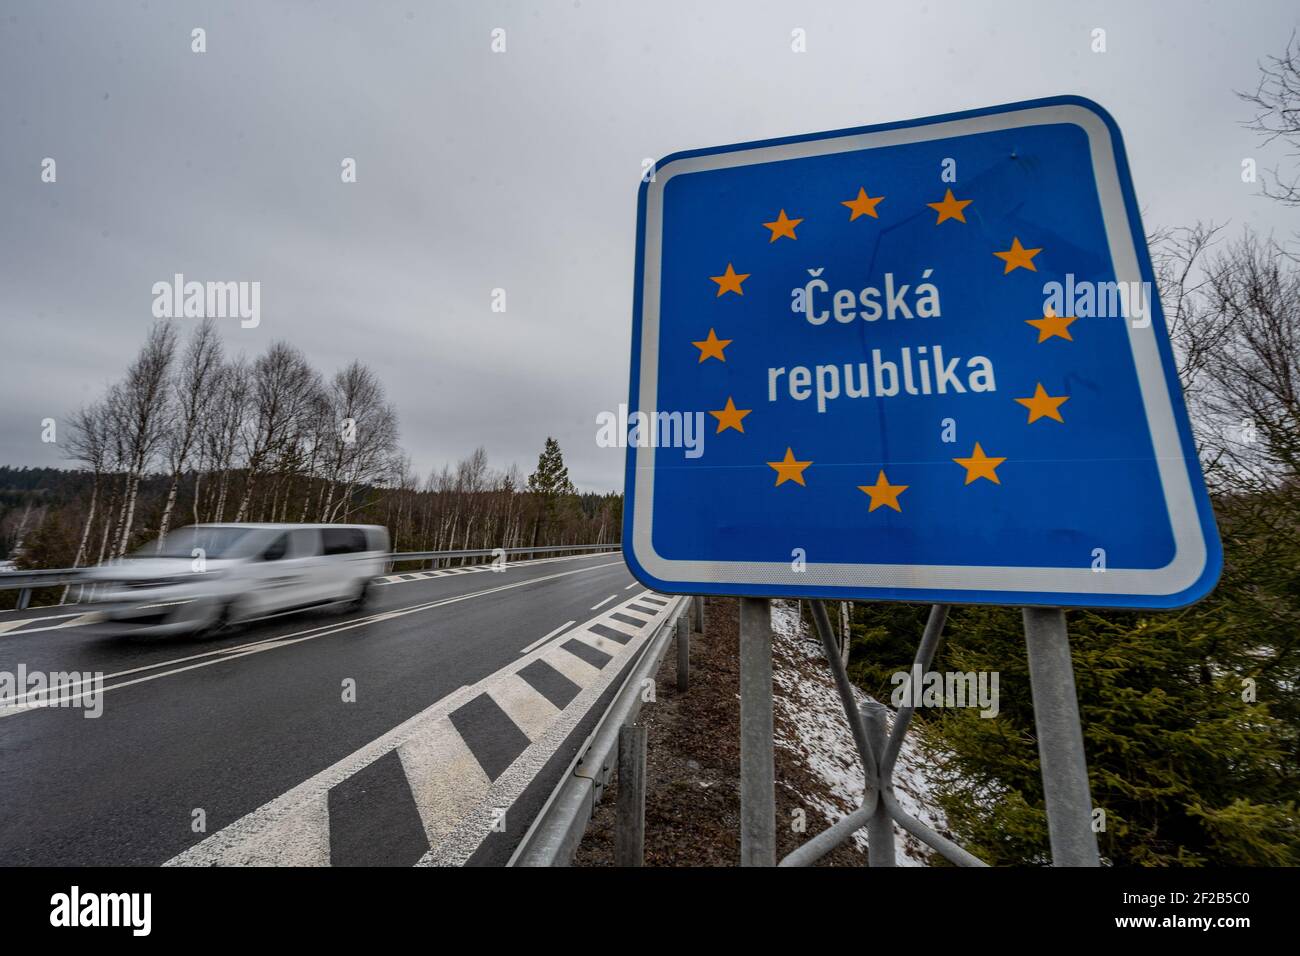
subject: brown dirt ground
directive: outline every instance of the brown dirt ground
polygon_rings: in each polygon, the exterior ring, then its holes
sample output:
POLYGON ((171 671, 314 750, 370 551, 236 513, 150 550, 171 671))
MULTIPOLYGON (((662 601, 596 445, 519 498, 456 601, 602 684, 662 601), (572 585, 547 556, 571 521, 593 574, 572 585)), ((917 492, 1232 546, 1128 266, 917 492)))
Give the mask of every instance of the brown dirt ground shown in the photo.
MULTIPOLYGON (((676 691, 676 652, 671 646, 656 676, 656 702, 644 704, 639 720, 648 728, 645 866, 734 866, 739 864, 739 729, 738 604, 734 598, 709 598, 706 603, 706 635, 693 634, 690 646, 690 690, 684 695, 676 691)), ((799 799, 799 793, 823 792, 826 785, 779 747, 775 755, 777 839, 778 860, 827 824, 819 812, 799 799), (805 811, 808 833, 796 833, 790 825, 795 808, 805 811)), ((613 866, 614 849, 613 829, 617 779, 606 790, 576 855, 574 866, 613 866)), ((824 858, 820 865, 862 866, 866 857, 854 847, 841 846, 824 858)))

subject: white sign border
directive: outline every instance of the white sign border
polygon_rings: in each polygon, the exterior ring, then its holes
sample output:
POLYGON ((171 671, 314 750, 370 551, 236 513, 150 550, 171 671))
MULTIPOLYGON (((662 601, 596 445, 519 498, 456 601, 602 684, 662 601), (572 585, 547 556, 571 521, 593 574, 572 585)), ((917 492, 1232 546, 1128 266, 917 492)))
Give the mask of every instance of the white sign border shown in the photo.
MULTIPOLYGON (((820 563, 810 554, 805 571, 795 571, 790 561, 734 562, 667 559, 652 547, 655 447, 636 448, 632 540, 633 556, 643 569, 663 583, 698 582, 721 586, 762 586, 800 590, 810 586, 856 590, 864 588, 1004 592, 1009 596, 1026 592, 1108 596, 1172 595, 1192 587, 1205 571, 1208 553, 1152 321, 1142 328, 1126 323, 1176 550, 1172 560, 1160 569, 1107 568, 1102 574, 1085 565, 1058 568, 820 563)), ((646 190, 638 409, 656 409, 658 380, 660 285, 664 188, 676 176, 732 167, 871 149, 1028 126, 1067 123, 1080 127, 1088 137, 1107 237, 1118 282, 1141 282, 1143 277, 1132 235, 1110 130, 1102 116, 1078 103, 1061 104, 973 116, 948 121, 673 159, 657 169, 646 190)))

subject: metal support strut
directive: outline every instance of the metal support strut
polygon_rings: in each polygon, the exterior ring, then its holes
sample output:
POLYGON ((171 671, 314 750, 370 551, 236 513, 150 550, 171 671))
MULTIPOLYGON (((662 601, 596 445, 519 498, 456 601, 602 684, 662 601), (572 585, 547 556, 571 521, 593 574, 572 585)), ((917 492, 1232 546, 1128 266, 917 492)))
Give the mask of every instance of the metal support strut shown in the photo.
MULTIPOLYGON (((985 863, 906 812, 892 793, 892 772, 915 708, 913 703, 899 709, 886 739, 887 707, 869 700, 860 711, 836 644, 826 609, 822 601, 811 601, 812 617, 828 661, 864 770, 865 790, 862 806, 805 843, 783 859, 780 866, 810 866, 864 826, 868 828, 868 858, 871 866, 895 866, 893 827, 894 822, 959 866, 986 866, 985 863)), ((949 609, 944 605, 933 606, 908 680, 927 670, 938 649, 949 609)), ((910 701, 916 701, 920 688, 914 686, 910 701)))
MULTIPOLYGON (((921 693, 918 683, 929 669, 940 645, 949 607, 933 605, 909 675, 910 692, 887 734, 888 708, 870 699, 859 708, 822 600, 810 601, 812 614, 863 768, 865 788, 861 806, 787 855, 780 866, 809 866, 866 826, 870 866, 895 866, 894 822, 958 866, 987 866, 983 862, 902 809, 893 792, 892 773, 921 693)), ((1033 701, 1053 863, 1058 866, 1099 866, 1080 719, 1064 612, 1055 608, 1024 608, 1023 613, 1033 701)), ((742 864, 766 866, 774 849, 771 641, 769 608, 765 600, 741 599, 741 724, 742 864)))

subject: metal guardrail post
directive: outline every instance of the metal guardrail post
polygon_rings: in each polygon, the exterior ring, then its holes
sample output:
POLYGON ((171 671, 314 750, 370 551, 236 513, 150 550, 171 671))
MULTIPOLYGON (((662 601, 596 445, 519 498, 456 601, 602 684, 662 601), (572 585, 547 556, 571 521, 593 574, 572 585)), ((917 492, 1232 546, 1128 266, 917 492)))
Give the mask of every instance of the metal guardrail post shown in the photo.
POLYGON ((741 736, 740 749, 741 831, 741 866, 775 866, 775 819, 774 752, 771 613, 768 599, 739 598, 740 710, 741 736))
POLYGON ((616 809, 615 844, 615 863, 620 867, 643 867, 644 860, 647 730, 643 724, 624 725, 620 730, 618 744, 618 787, 616 809))
POLYGON ((1099 866, 1099 853, 1091 822, 1092 809, 1085 754, 1064 611, 1058 608, 1026 608, 1023 613, 1033 703, 1053 863, 1057 866, 1099 866))
POLYGON ((23 610, 29 607, 33 589, 24 587, 20 591, 17 599, 16 610, 23 610))
MULTIPOLYGON (((884 800, 880 798, 867 824, 868 850, 868 863, 870 867, 892 867, 896 865, 893 821, 884 800)), ((860 707, 872 753, 879 760, 885 754, 887 734, 887 708, 876 700, 868 700, 860 707)), ((884 792, 892 792, 892 781, 881 773, 878 765, 877 772, 877 785, 884 792)))
POLYGON ((705 595, 697 595, 693 597, 692 608, 692 614, 695 631, 702 635, 705 629, 705 595))
POLYGON ((677 659, 676 672, 676 684, 678 692, 685 693, 689 690, 689 658, 690 624, 686 615, 682 615, 677 621, 675 642, 677 659))

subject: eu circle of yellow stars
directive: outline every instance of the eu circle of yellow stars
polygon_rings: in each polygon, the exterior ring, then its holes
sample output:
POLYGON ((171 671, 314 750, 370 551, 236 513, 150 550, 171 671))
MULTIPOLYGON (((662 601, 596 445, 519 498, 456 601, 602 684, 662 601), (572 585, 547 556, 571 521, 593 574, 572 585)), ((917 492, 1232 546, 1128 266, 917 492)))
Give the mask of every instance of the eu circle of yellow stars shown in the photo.
MULTIPOLYGON (((951 459, 964 470, 964 486, 982 479, 1001 485, 997 469, 1007 461, 1006 457, 989 455, 977 440, 970 455, 951 459)), ((1069 400, 1068 395, 1052 396, 1039 381, 1032 396, 1013 398, 1027 410, 1027 425, 1046 420, 1064 424, 1061 406, 1069 400)), ((884 507, 902 513, 900 497, 911 486, 893 483, 880 468, 873 483, 856 486, 869 497, 868 513, 884 507)), ((766 463, 775 473, 775 488, 788 484, 807 487, 806 473, 815 462, 800 459, 789 445, 781 459, 766 463)), ((1021 269, 1036 273, 1035 259, 1044 249, 1026 247, 1018 235, 1013 235, 1009 248, 991 252, 1003 264, 1003 276, 1021 269)), ((1049 308, 1042 317, 1024 320, 1036 329, 1038 345, 1053 339, 1073 342, 1069 327, 1076 318, 1055 315, 1049 308)), ((966 210, 975 200, 957 198, 949 187, 941 200, 925 204, 936 213, 935 227, 950 222, 966 224, 966 210)), ((871 195, 866 186, 859 185, 856 196, 839 203, 849 211, 849 223, 864 218, 879 220, 877 209, 888 197, 871 195)), ((783 239, 798 241, 797 230, 807 218, 790 216, 786 208, 779 208, 776 217, 760 225, 769 231, 769 245, 783 239)), ((716 419, 716 434, 731 430, 744 434, 744 420, 754 410, 736 408, 733 395, 727 397, 723 408, 708 413, 716 419)), ((738 271, 730 260, 721 274, 708 277, 716 285, 715 300, 729 294, 744 296, 743 284, 753 273, 738 271)), ((726 363, 725 349, 733 344, 734 338, 720 338, 712 326, 704 338, 690 343, 699 350, 697 365, 712 359, 726 363)))

